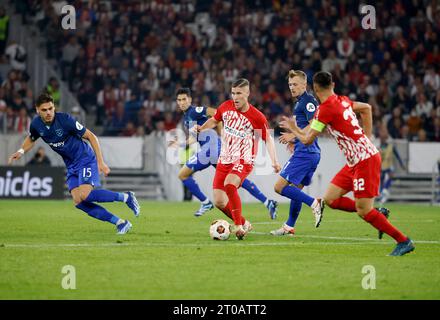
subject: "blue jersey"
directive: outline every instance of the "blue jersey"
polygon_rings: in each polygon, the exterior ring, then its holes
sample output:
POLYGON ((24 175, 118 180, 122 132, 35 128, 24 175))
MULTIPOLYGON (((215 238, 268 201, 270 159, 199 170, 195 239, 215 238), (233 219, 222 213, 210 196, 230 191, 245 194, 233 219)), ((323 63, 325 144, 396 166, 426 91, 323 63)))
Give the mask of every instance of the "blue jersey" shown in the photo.
POLYGON ((93 149, 81 138, 87 129, 77 121, 69 114, 56 112, 52 123, 50 125, 46 125, 39 116, 35 117, 31 123, 30 128, 30 137, 33 142, 40 137, 57 153, 62 157, 68 170, 76 170, 83 166, 85 163, 96 162, 96 158, 93 149))
MULTIPOLYGON (((311 119, 313 119, 315 113, 319 105, 315 98, 310 94, 305 92, 300 96, 298 97, 296 102, 294 106, 293 112, 296 117, 297 124, 299 128, 303 129, 309 125, 311 119)), ((294 153, 320 153, 320 149, 318 145, 317 139, 309 146, 304 145, 297 137, 294 141, 295 144, 294 153)))
MULTIPOLYGON (((202 126, 209 118, 206 113, 207 108, 203 106, 190 106, 184 113, 184 124, 185 128, 189 130, 196 124, 202 126)), ((214 137, 212 130, 211 132, 201 133, 199 134, 198 141, 200 144, 202 146, 208 143, 214 143, 218 144, 221 141, 216 132, 214 137)))

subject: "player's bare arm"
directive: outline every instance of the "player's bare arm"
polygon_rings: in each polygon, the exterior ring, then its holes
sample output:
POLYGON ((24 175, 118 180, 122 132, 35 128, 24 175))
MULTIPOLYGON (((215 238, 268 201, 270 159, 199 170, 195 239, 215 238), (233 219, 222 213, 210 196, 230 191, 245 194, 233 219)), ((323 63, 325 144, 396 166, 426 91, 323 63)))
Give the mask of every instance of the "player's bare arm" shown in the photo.
POLYGON ((274 172, 277 173, 281 170, 281 167, 278 161, 275 147, 274 140, 268 131, 266 134, 266 147, 268 151, 270 157, 272 161, 272 167, 274 168, 274 172))
POLYGON ((296 117, 289 118, 285 116, 283 116, 283 121, 280 122, 280 127, 284 129, 288 130, 296 136, 304 145, 308 145, 312 144, 317 137, 318 137, 321 132, 316 130, 310 125, 309 125, 303 129, 299 128, 296 122, 296 117))
POLYGON ((216 120, 216 119, 212 117, 206 121, 202 126, 195 125, 193 128, 194 131, 198 133, 202 131, 215 128, 218 124, 220 122, 216 120))
POLYGON ((355 113, 359 113, 361 117, 363 126, 363 130, 369 139, 372 135, 372 125, 373 121, 372 116, 372 108, 370 104, 355 101, 354 103, 353 101, 353 110, 355 113))
POLYGON ((24 141, 20 149, 10 156, 8 160, 8 164, 10 164, 14 161, 19 160, 24 154, 25 153, 32 149, 35 144, 35 142, 28 136, 27 136, 24 141))
POLYGON ((104 161, 98 138, 97 137, 97 136, 88 129, 87 128, 82 138, 88 140, 90 143, 95 153, 99 170, 99 172, 103 172, 106 177, 110 172, 110 169, 104 161))

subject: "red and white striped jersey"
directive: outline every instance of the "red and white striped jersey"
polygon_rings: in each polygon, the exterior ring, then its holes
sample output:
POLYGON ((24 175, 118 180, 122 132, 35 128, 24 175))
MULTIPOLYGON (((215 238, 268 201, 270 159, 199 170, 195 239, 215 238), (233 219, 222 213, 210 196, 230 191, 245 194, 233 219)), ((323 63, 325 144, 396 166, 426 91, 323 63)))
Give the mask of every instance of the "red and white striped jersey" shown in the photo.
POLYGON ((363 130, 360 126, 357 118, 352 108, 353 102, 347 97, 334 94, 328 98, 325 102, 320 105, 315 115, 315 119, 327 126, 329 132, 335 139, 339 147, 343 152, 347 162, 348 166, 352 167, 362 161, 367 159, 376 154, 378 150, 371 141, 365 134, 363 130))
POLYGON ((266 142, 268 126, 266 117, 260 111, 250 104, 250 108, 244 113, 237 110, 232 100, 227 100, 219 106, 214 117, 218 121, 223 121, 223 127, 221 153, 218 162, 223 164, 240 163, 253 164, 257 153, 258 145, 258 140, 260 137, 266 142))

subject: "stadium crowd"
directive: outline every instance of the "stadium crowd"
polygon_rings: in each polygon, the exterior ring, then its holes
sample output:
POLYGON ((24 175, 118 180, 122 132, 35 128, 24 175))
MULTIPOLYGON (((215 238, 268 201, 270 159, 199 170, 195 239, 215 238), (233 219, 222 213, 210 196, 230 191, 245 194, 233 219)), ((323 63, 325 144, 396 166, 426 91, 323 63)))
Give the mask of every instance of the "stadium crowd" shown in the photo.
MULTIPOLYGON (((438 36, 440 32, 440 1, 403 0, 393 1, 375 1, 376 29, 362 29, 364 15, 360 13, 357 1, 341 1, 245 0, 223 1, 182 0, 177 4, 169 0, 137 1, 72 1, 77 13, 76 30, 63 30, 60 26, 60 8, 66 1, 42 1, 26 0, 16 2, 17 9, 26 23, 36 23, 45 37, 48 57, 57 61, 63 78, 77 96, 81 105, 88 113, 96 112, 97 124, 105 127, 104 135, 142 135, 175 128, 182 117, 175 105, 174 93, 180 86, 191 87, 195 104, 216 106, 229 97, 230 84, 235 78, 244 77, 251 81, 251 102, 262 110, 277 133, 280 116, 291 114, 292 102, 286 79, 288 69, 303 69, 311 80, 313 74, 320 70, 332 71, 336 84, 336 92, 373 105, 375 135, 386 129, 392 138, 416 141, 440 141, 440 56, 438 36)), ((0 94, 0 113, 20 113, 16 106, 25 100, 26 110, 30 110, 32 95, 23 89, 10 93, 10 78, 17 75, 2 75, 0 94)))

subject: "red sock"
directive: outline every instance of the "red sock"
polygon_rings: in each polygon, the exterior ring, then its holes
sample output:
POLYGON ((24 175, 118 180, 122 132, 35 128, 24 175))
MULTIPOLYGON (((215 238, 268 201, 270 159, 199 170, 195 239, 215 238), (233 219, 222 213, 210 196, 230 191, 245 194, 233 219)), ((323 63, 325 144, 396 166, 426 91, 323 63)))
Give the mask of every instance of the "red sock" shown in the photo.
POLYGON ((337 209, 349 212, 356 212, 355 201, 347 197, 342 197, 332 201, 329 205, 331 208, 336 209, 337 209))
POLYGON ((372 209, 363 219, 369 223, 377 229, 387 234, 393 238, 399 243, 407 240, 408 238, 404 235, 387 220, 386 217, 375 209, 372 209))
POLYGON ((242 217, 242 213, 241 200, 238 193, 237 187, 231 184, 227 184, 225 187, 225 190, 229 199, 229 202, 231 210, 232 217, 235 225, 243 225, 245 221, 246 220, 242 217))
POLYGON ((222 212, 232 220, 233 220, 231 209, 231 202, 228 202, 226 206, 222 209, 221 210, 222 212))

